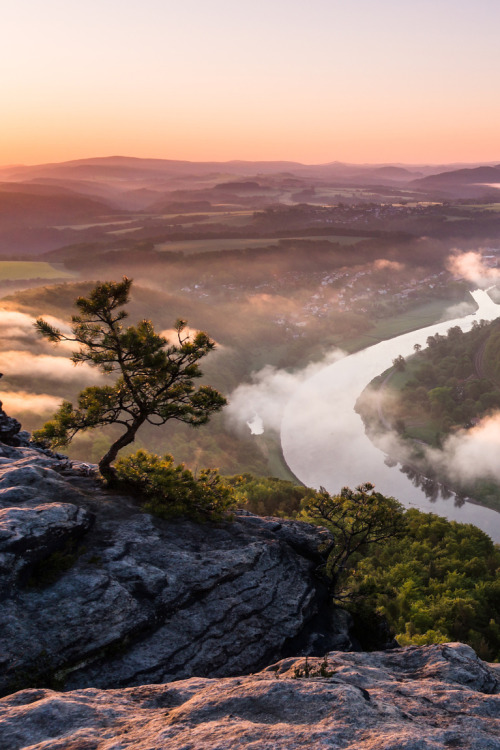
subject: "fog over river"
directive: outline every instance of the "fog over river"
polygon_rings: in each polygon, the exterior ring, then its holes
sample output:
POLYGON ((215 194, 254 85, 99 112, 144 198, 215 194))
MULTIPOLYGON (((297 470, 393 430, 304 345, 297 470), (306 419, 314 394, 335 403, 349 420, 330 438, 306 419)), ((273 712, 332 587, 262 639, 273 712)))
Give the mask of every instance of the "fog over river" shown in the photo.
POLYGON ((370 482, 382 493, 396 497, 407 507, 414 507, 441 515, 451 520, 473 523, 488 533, 496 542, 500 542, 500 513, 468 502, 459 507, 455 503, 455 495, 445 499, 441 497, 432 502, 425 495, 400 468, 386 465, 386 455, 366 437, 362 420, 354 410, 356 400, 372 379, 391 366, 393 359, 399 355, 406 357, 414 353, 414 344, 426 345, 427 337, 436 333, 445 334, 451 326, 458 326, 465 331, 470 330, 474 321, 485 320, 490 321, 500 317, 500 305, 496 305, 485 291, 477 290, 471 293, 478 306, 476 313, 459 319, 446 321, 384 341, 328 365, 299 385, 286 405, 281 426, 281 441, 284 457, 291 470, 306 486, 322 487, 335 494, 344 486, 354 487, 365 482, 370 482))

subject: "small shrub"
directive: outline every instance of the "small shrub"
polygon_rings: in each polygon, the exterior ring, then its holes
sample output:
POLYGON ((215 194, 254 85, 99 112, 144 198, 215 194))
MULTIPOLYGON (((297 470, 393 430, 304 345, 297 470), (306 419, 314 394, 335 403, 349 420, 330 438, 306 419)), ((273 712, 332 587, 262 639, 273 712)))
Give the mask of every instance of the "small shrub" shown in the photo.
POLYGON ((329 670, 328 667, 328 663, 327 656, 325 655, 323 660, 320 665, 319 674, 321 677, 328 678, 332 677, 335 672, 335 670, 329 670))
POLYGON ((293 679, 297 679, 308 678, 310 675, 311 670, 309 665, 307 655, 305 661, 303 668, 296 666, 294 668, 294 672, 293 679))
POLYGON ((236 505, 238 499, 234 488, 226 484, 215 469, 203 469, 196 478, 183 464, 175 465, 171 455, 160 456, 141 450, 129 457, 121 459, 116 463, 117 478, 122 487, 133 493, 138 498, 145 510, 157 516, 167 519, 182 516, 186 516, 197 521, 215 521, 228 519, 228 514, 236 505))
POLYGON ((336 670, 329 670, 327 657, 326 654, 319 666, 319 669, 316 669, 309 664, 307 656, 306 656, 303 667, 294 666, 294 673, 292 679, 317 678, 319 677, 324 678, 329 678, 333 676, 336 670))

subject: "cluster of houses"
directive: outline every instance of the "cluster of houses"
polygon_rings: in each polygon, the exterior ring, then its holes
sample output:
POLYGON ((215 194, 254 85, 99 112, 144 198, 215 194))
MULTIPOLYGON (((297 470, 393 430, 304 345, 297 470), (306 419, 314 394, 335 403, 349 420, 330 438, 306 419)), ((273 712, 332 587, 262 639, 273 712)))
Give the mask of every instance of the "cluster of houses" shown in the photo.
POLYGON ((387 273, 385 285, 381 286, 379 280, 370 284, 369 280, 374 272, 371 268, 354 271, 344 270, 324 275, 315 291, 304 303, 301 311, 287 317, 282 315, 275 319, 275 324, 289 328, 293 334, 293 328, 303 328, 315 318, 326 318, 333 312, 345 311, 350 312, 383 314, 384 309, 402 309, 414 300, 428 295, 433 290, 437 291, 446 285, 450 277, 448 273, 444 271, 415 278, 394 277, 387 273))

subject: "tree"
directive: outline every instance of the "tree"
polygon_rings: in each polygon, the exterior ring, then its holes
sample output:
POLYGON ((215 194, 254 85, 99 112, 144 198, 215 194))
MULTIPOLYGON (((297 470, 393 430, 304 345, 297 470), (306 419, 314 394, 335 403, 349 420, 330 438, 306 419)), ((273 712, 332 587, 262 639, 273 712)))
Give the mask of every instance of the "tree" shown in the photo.
POLYGON ((342 598, 341 584, 343 576, 349 569, 354 555, 365 551, 369 545, 379 544, 401 534, 404 528, 404 515, 402 505, 393 498, 374 492, 374 486, 368 482, 357 487, 354 491, 347 487, 343 488, 339 495, 332 496, 323 488, 312 497, 308 498, 303 502, 301 518, 309 522, 326 526, 333 534, 334 540, 332 547, 327 553, 326 573, 330 581, 330 588, 335 598, 342 598))
POLYGON ((398 355, 395 359, 393 359, 392 363, 395 369, 396 370, 400 372, 404 371, 406 368, 406 363, 405 359, 402 355, 398 355))
POLYGON ((208 386, 195 387, 194 380, 202 376, 198 361, 214 349, 215 343, 202 331, 191 338, 184 334, 186 322, 179 319, 175 326, 178 342, 172 344, 164 337, 157 334, 150 320, 142 320, 135 326, 124 327, 123 322, 128 314, 121 308, 128 302, 132 280, 125 277, 121 282, 106 282, 98 284, 87 297, 79 297, 75 302, 80 314, 72 316, 71 335, 66 335, 40 317, 34 325, 40 334, 52 342, 70 341, 80 345, 79 351, 73 353, 72 360, 76 365, 84 363, 96 368, 106 375, 117 377, 112 385, 86 387, 79 395, 76 409, 69 401, 64 401, 52 420, 34 434, 35 439, 46 439, 53 446, 66 446, 78 432, 106 425, 120 425, 125 429, 99 462, 100 473, 111 483, 117 474, 111 465, 120 450, 134 441, 138 429, 145 423, 161 425, 172 419, 196 426, 206 423, 212 413, 220 410, 226 403, 225 398, 217 391, 208 386))

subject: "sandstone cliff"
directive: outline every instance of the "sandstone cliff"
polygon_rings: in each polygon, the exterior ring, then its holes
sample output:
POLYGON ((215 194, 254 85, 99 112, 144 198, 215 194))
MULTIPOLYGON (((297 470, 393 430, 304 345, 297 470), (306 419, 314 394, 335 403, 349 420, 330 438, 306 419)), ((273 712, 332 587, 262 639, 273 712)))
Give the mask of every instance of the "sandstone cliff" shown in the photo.
POLYGON ((116 688, 197 676, 219 677, 252 672, 290 653, 325 653, 332 648, 350 648, 344 612, 318 627, 314 619, 319 608, 325 612, 326 594, 314 572, 319 563, 318 546, 329 537, 326 531, 300 523, 263 519, 241 511, 233 523, 199 525, 184 521, 168 523, 142 512, 130 498, 104 491, 83 467, 26 446, 1 445, 0 450, 0 687, 3 695, 23 687, 116 688))
POLYGON ((450 644, 442 646, 414 647, 374 653, 332 653, 322 659, 287 659, 254 675, 221 679, 194 678, 166 684, 107 691, 89 689, 60 694, 47 690, 25 690, 0 701, 0 747, 10 750, 199 750, 258 750, 445 750, 450 747, 465 750, 500 750, 500 667, 482 663, 469 646, 450 644))

